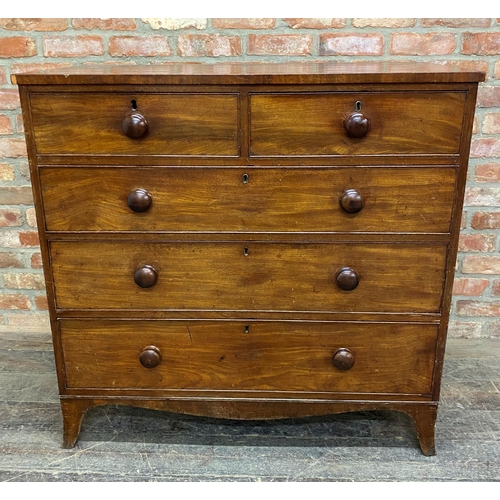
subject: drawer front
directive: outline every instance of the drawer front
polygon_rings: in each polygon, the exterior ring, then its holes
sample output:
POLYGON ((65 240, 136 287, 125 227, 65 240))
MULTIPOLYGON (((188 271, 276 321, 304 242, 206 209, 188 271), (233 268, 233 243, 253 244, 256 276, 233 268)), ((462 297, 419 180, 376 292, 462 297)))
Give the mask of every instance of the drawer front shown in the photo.
POLYGON ((76 241, 51 243, 51 260, 58 308, 125 309, 308 311, 440 312, 447 245, 377 244, 358 243, 340 244, 287 244, 251 242, 189 243, 163 243, 76 241))
POLYGON ((430 394, 437 334, 437 325, 278 322, 156 321, 71 320, 60 320, 67 388, 157 389, 190 389, 232 391, 251 390, 290 391, 374 393, 430 394), (347 359, 347 363, 339 364, 339 357, 347 359), (141 364, 141 356, 146 364, 148 369, 141 364))
POLYGON ((238 131, 238 103, 237 94, 133 94, 77 93, 73 94, 32 94, 30 100, 37 154, 118 155, 160 155, 239 156, 238 131), (136 134, 144 133, 142 137, 131 138, 124 134, 123 122, 132 112, 132 100, 137 108, 135 114, 139 114, 146 120, 147 128, 146 132, 137 118, 132 126, 128 120, 129 130, 136 134))
POLYGON ((296 155, 391 155, 420 154, 458 154, 459 150, 466 93, 438 92, 381 92, 377 93, 255 94, 251 96, 251 154, 255 156, 296 155), (354 118, 349 122, 345 122, 356 113, 358 106, 363 117, 357 119, 358 124, 361 120, 368 119, 358 126, 354 118), (361 134, 368 130, 363 137, 350 137, 346 130, 346 123, 351 131, 361 134))
POLYGON ((456 170, 450 167, 436 168, 292 168, 248 169, 232 168, 84 168, 45 168, 40 168, 40 174, 47 229, 51 231, 198 231, 265 232, 416 232, 449 233, 455 189, 456 170))

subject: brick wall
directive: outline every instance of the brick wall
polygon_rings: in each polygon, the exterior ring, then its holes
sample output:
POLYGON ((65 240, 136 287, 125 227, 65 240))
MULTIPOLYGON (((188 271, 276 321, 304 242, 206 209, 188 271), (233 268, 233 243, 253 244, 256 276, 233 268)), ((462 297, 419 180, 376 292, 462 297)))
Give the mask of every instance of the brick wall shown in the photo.
POLYGON ((27 70, 93 64, 159 64, 175 61, 213 63, 220 61, 287 61, 292 60, 365 61, 384 60, 452 62, 462 68, 484 70, 488 80, 480 88, 477 108, 454 294, 450 337, 500 337, 500 19, 411 19, 407 18, 375 19, 204 19, 0 19, 0 325, 48 325, 47 309, 17 89, 9 83, 11 74, 27 70))

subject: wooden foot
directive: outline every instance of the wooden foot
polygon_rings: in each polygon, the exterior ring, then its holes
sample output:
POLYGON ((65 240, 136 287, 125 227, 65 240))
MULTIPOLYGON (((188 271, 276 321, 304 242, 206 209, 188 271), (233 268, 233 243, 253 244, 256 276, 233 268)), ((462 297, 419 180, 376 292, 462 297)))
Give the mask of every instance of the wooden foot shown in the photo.
POLYGON ((61 405, 63 420, 63 439, 62 448, 73 448, 75 445, 79 435, 82 422, 85 413, 93 404, 92 400, 83 400, 61 399, 61 405))
POLYGON ((437 405, 417 405, 412 408, 404 411, 412 417, 421 449, 423 454, 427 456, 432 456, 436 454, 435 443, 435 426, 437 414, 437 405))

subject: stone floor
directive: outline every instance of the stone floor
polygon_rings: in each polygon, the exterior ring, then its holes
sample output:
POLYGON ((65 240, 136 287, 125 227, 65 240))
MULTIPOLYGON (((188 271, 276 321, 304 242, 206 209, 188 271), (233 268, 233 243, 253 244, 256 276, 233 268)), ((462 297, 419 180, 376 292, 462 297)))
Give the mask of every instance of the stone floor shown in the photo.
POLYGON ((80 481, 172 481, 383 481, 500 481, 500 339, 448 340, 442 396, 436 431, 437 456, 427 458, 421 454, 411 420, 404 414, 385 412, 369 412, 317 418, 263 422, 244 422, 192 417, 124 407, 102 407, 91 410, 85 417, 77 446, 71 450, 61 449, 62 425, 50 337, 46 331, 10 331, 0 326, 0 480, 17 482, 80 481))

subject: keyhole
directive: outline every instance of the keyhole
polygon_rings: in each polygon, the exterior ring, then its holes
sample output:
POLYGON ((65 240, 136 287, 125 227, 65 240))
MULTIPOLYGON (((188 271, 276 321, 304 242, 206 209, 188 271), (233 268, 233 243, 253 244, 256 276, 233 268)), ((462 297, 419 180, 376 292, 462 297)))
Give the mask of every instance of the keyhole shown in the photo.
POLYGON ((247 325, 244 327, 244 331, 245 333, 249 333, 249 325, 247 325))
POLYGON ((245 175, 244 173, 242 177, 242 181, 245 185, 246 184, 249 182, 249 176, 246 172, 245 175))
POLYGON ((356 101, 355 106, 356 111, 359 111, 357 112, 361 111, 361 101, 356 101))
POLYGON ((131 101, 131 107, 133 111, 137 110, 137 103, 135 99, 134 99, 132 100, 131 101))
POLYGON ((244 256, 248 256, 249 254, 249 250, 246 246, 244 249, 244 256))

